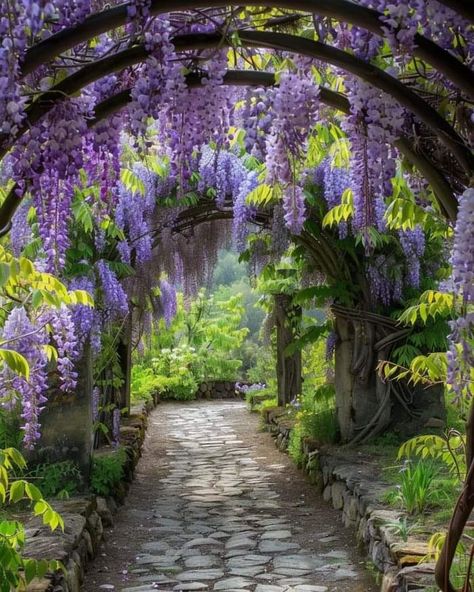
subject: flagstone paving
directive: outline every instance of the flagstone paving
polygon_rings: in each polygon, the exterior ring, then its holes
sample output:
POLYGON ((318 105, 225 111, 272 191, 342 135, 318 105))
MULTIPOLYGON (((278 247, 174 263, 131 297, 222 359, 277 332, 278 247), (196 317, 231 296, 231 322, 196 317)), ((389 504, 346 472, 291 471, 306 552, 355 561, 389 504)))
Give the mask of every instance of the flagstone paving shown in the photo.
POLYGON ((144 453, 126 503, 117 515, 115 528, 107 532, 107 542, 99 559, 91 566, 83 588, 84 592, 111 590, 123 592, 187 592, 334 592, 375 591, 376 587, 364 567, 364 558, 356 553, 353 534, 341 526, 339 514, 331 509, 313 489, 303 474, 297 471, 286 456, 277 451, 270 436, 258 430, 258 418, 249 414, 241 401, 212 401, 186 404, 163 404, 152 413, 144 453))

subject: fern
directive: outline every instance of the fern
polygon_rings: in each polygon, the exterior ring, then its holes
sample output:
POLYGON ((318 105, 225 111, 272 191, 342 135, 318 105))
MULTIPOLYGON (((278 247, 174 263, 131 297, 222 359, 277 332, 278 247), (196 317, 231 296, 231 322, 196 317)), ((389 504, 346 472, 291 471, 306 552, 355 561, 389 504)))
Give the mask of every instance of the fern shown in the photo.
POLYGON ((264 206, 268 205, 272 201, 274 197, 274 190, 269 185, 263 184, 257 187, 246 196, 246 201, 249 205, 264 206))
POLYGON ((145 195, 145 186, 143 182, 132 170, 128 169, 121 169, 121 180, 123 184, 127 189, 133 193, 140 193, 141 195, 145 195))

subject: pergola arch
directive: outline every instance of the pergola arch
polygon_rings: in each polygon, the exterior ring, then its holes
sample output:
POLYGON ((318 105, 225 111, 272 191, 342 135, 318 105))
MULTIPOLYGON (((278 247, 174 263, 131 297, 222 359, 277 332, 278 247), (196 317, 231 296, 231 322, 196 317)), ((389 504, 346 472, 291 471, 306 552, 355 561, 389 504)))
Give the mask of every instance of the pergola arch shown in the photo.
MULTIPOLYGON (((59 32, 29 49, 26 54, 22 69, 24 74, 30 73, 39 66, 44 64, 61 53, 97 35, 126 24, 128 2, 89 16, 82 23, 59 32)), ((383 15, 375 10, 361 6, 347 0, 249 0, 244 6, 262 6, 307 12, 337 19, 361 27, 379 36, 386 36, 381 18, 383 15)), ((414 56, 425 61, 448 78, 471 97, 474 97, 474 77, 471 71, 456 58, 429 39, 417 33, 414 38, 414 56)), ((231 7, 242 6, 242 2, 235 0, 152 0, 150 7, 150 15, 156 15, 176 11, 192 10, 198 8, 231 7)), ((460 0, 445 0, 446 5, 456 11, 462 8, 467 18, 474 21, 474 10, 460 0)))
MULTIPOLYGON (((348 270, 344 260, 335 252, 333 242, 325 231, 320 232, 317 236, 303 229, 300 235, 292 237, 296 243, 300 243, 306 247, 309 255, 318 268, 328 279, 335 280, 340 272, 348 278, 348 270)), ((222 207, 218 207, 214 201, 207 198, 201 198, 197 203, 182 210, 172 224, 168 227, 172 234, 180 234, 207 222, 233 219, 233 212, 231 204, 226 204, 222 207)), ((256 213, 252 223, 260 227, 270 227, 271 212, 259 209, 256 213)), ((150 234, 153 239, 153 249, 158 245, 163 227, 151 229, 150 234)))
MULTIPOLYGON (((396 140, 396 146, 402 153, 422 174, 430 184, 447 218, 455 220, 457 211, 457 202, 450 184, 443 175, 431 161, 419 152, 415 150, 408 138, 403 137, 396 140)), ((78 82, 85 85, 92 81, 86 77, 93 73, 92 69, 88 67, 85 80, 77 75, 67 79, 61 84, 62 90, 57 89, 45 92, 43 99, 39 100, 27 110, 28 118, 28 126, 33 125, 53 107, 54 101, 63 97, 66 89, 73 93, 79 91, 78 82)), ((238 86, 272 86, 275 82, 275 76, 271 73, 251 71, 228 71, 224 80, 226 84, 238 86)), ((95 109, 95 118, 89 122, 90 126, 95 125, 107 117, 123 108, 132 100, 130 88, 118 93, 98 104, 95 109)), ((21 200, 13 187, 0 207, 0 235, 6 234, 9 229, 9 223, 21 200)), ((321 102, 346 114, 350 113, 350 102, 344 95, 321 86, 320 91, 321 102)), ((130 50, 125 59, 125 64, 136 63, 143 53, 130 50)), ((200 83, 200 77, 191 75, 187 77, 188 84, 196 86, 200 83)), ((108 58, 107 63, 117 70, 117 62, 108 58)), ((114 71, 102 70, 102 75, 114 71)), ((26 125, 23 132, 27 130, 26 125)))
MULTIPOLYGON (((314 57, 348 71, 395 98, 435 132, 440 141, 455 155, 464 172, 463 182, 467 184, 473 178, 474 158, 472 152, 458 133, 427 101, 396 78, 353 55, 318 42, 296 36, 264 31, 243 30, 238 32, 242 43, 250 47, 261 47, 298 53, 314 57)), ((62 31, 28 50, 23 67, 23 75, 31 73, 63 51, 73 47, 97 34, 125 24, 127 17, 127 3, 90 17, 78 26, 62 31)), ((43 95, 28 110, 30 124, 41 119, 58 97, 73 94, 104 75, 144 60, 148 54, 143 46, 136 45, 124 51, 86 66, 43 95)), ((380 13, 345 0, 249 0, 248 6, 266 6, 308 11, 336 18, 363 28, 377 35, 384 36, 380 13)), ((416 34, 414 56, 423 60, 450 80, 469 97, 474 97, 474 77, 469 68, 432 41, 416 34)), ((456 219, 456 202, 451 188, 436 167, 414 149, 405 138, 399 146, 402 152, 418 166, 438 194, 444 197, 440 200, 448 217, 456 219)), ((180 49, 178 38, 174 39, 178 50, 216 48, 228 41, 219 33, 208 35, 181 36, 183 43, 180 49), (195 46, 185 45, 193 39, 195 46)), ((130 101, 130 90, 126 90, 96 106, 96 116, 91 125, 97 123, 130 101)), ((203 5, 195 0, 152 0, 152 10, 154 14, 179 10, 191 10, 203 5)), ((351 104, 342 96, 323 88, 322 101, 347 113, 351 104)), ((468 18, 474 19, 474 6, 469 6, 461 0, 438 0, 468 18)), ((12 192, 0 209, 0 224, 4 223, 5 216, 10 217, 19 198, 12 192)), ((205 7, 240 6, 239 1, 203 0, 205 7)), ((300 239, 316 241, 320 250, 331 251, 323 237, 307 237, 304 231, 300 239)), ((197 213, 189 210, 181 223, 198 223, 197 213)), ((230 213, 215 211, 207 214, 216 218, 231 217, 230 213)), ((231 84, 237 83, 231 74, 226 81, 231 84)), ((331 262, 338 258, 334 253, 329 252, 331 262)), ((311 243, 306 244, 311 252, 311 243)))
MULTIPOLYGON (((400 152, 415 166, 430 184, 447 218, 455 219, 457 211, 457 202, 450 184, 436 166, 425 156, 415 149, 409 138, 401 137, 394 143, 400 152)), ((275 84, 275 77, 274 73, 251 71, 229 70, 224 77, 224 84, 236 86, 271 86, 275 84)), ((131 88, 127 88, 97 104, 95 111, 95 118, 89 123, 93 126, 124 108, 132 101, 131 88)), ((347 115, 350 113, 350 101, 342 94, 320 85, 319 90, 319 96, 322 103, 347 115)), ((187 77, 188 85, 199 84, 200 78, 192 74, 187 77)), ((0 220, 2 211, 0 207, 0 220)))
MULTIPOLYGON (((265 47, 298 53, 317 58, 350 72, 391 95, 421 118, 456 155, 466 174, 466 184, 474 168, 474 157, 455 130, 429 104, 399 81, 381 70, 345 52, 318 42, 291 35, 258 31, 241 31, 239 34, 243 42, 252 47, 265 47)), ((149 54, 143 45, 137 45, 84 67, 41 95, 27 110, 27 123, 19 133, 23 133, 49 111, 56 100, 79 92, 82 88, 106 75, 143 61, 149 54)), ((457 203, 447 181, 427 159, 417 153, 406 139, 401 139, 399 147, 412 162, 418 167, 432 185, 447 216, 452 219, 456 218, 457 203)), ((219 34, 196 34, 177 36, 174 40, 177 50, 202 49, 214 48, 228 42, 219 34)), ((7 200, 0 210, 0 223, 4 229, 12 213, 11 207, 13 200, 7 200)), ((348 104, 340 94, 336 100, 335 93, 330 96, 326 89, 324 98, 329 100, 328 104, 337 103, 336 108, 347 112, 348 104)), ((115 104, 117 108, 127 96, 126 90, 115 104)), ((109 103, 113 105, 115 100, 113 96, 109 103)), ((108 111, 102 109, 103 115, 108 111)))
MULTIPOLYGON (((437 135, 439 139, 455 156, 468 178, 472 175, 474 168, 474 155, 451 125, 426 101, 393 76, 388 75, 382 70, 348 53, 320 42, 282 33, 269 33, 261 31, 239 31, 240 41, 247 46, 285 51, 318 59, 348 72, 362 79, 371 85, 387 93, 414 114, 437 135)), ((49 109, 52 102, 66 96, 72 95, 104 76, 145 60, 149 53, 144 45, 137 45, 85 66, 59 83, 36 100, 27 111, 29 124, 34 123, 49 109)), ((178 51, 194 49, 211 49, 231 44, 229 39, 213 32, 212 34, 189 34, 175 37, 172 41, 178 51)))

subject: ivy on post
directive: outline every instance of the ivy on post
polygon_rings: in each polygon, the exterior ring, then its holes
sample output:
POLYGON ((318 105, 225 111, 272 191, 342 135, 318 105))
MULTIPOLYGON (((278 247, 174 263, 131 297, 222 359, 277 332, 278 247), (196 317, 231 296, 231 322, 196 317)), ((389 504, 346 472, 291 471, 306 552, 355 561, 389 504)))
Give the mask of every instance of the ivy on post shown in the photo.
POLYGON ((284 294, 277 294, 274 296, 275 310, 275 315, 277 335, 277 368, 278 402, 279 406, 285 406, 301 394, 302 384, 302 364, 301 349, 297 349, 289 355, 287 349, 294 342, 299 325, 300 325, 302 313, 301 307, 293 305, 291 296, 284 294))

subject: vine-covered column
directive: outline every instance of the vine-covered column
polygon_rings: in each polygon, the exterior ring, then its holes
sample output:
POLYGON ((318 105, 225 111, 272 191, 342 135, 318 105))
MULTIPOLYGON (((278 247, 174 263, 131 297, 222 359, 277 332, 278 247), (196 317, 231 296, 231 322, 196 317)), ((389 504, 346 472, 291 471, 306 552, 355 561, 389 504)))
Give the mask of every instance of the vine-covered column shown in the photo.
POLYGON ((302 367, 301 350, 297 349, 289 355, 287 349, 295 340, 297 328, 299 327, 302 313, 300 306, 295 306, 292 302, 291 296, 284 294, 278 294, 274 296, 277 343, 277 368, 278 402, 279 406, 284 406, 289 403, 301 394, 302 384, 302 367))
POLYGON ((92 395, 93 381, 91 347, 88 341, 84 346, 81 358, 75 362, 75 369, 77 373, 77 387, 72 391, 65 392, 59 388, 57 384, 50 384, 47 404, 41 416, 41 436, 36 450, 32 453, 39 461, 56 462, 68 460, 76 463, 87 482, 89 474, 93 444, 92 405, 92 395))
POLYGON ((337 414, 342 441, 357 444, 364 443, 389 428, 407 438, 429 427, 440 427, 444 424, 445 414, 443 391, 441 385, 415 385, 406 380, 395 381, 383 380, 379 375, 379 366, 389 360, 392 349, 404 343, 410 331, 406 328, 400 327, 393 319, 363 310, 334 305, 331 309, 335 315, 335 324, 337 336, 335 351, 335 379, 337 414))

